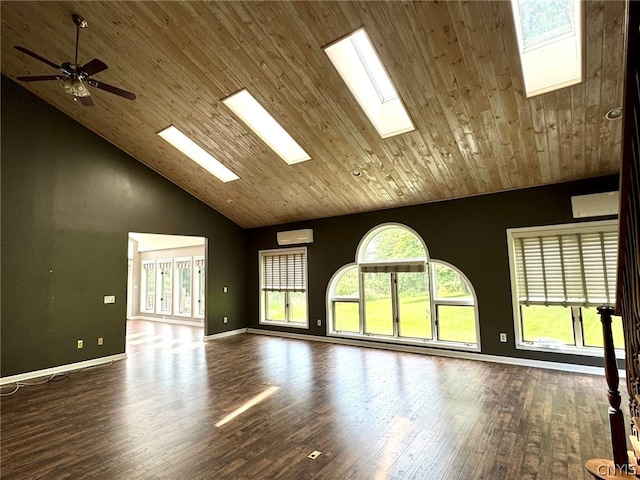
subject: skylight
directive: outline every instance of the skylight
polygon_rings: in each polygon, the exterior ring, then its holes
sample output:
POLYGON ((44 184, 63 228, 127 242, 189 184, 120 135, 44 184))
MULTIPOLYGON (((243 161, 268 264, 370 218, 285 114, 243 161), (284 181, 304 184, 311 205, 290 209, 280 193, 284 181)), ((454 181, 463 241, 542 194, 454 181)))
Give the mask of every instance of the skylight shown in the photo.
POLYGON ((581 4, 580 0, 511 0, 524 79, 526 96, 530 97, 576 84, 582 82, 582 51, 581 4))
POLYGON ((305 161, 311 158, 307 153, 289 134, 262 106, 245 88, 223 100, 223 103, 229 108, 276 153, 289 165, 305 161))
POLYGON ((415 128, 404 107, 392 83, 365 30, 359 29, 346 37, 326 47, 325 51, 340 75, 382 138, 389 137, 414 130, 415 128))
POLYGON ((159 132, 158 135, 215 176, 223 182, 227 182, 239 179, 239 177, 202 148, 178 129, 174 126, 170 126, 159 132))

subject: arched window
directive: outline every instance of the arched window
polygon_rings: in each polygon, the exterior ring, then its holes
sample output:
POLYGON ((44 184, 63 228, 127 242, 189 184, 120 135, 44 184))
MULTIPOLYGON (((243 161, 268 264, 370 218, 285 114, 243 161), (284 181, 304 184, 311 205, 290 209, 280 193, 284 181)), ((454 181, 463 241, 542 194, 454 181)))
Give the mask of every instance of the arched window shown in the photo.
POLYGON ((421 238, 414 232, 405 226, 394 224, 386 224, 376 228, 367 234, 360 243, 358 248, 357 259, 358 263, 366 263, 380 261, 388 262, 396 260, 427 259, 427 250, 421 238))
POLYGON ((359 287, 358 270, 357 265, 347 265, 338 271, 334 276, 334 280, 332 308, 333 325, 336 330, 344 332, 360 332, 359 323, 359 287))
POLYGON ((466 276, 452 265, 442 261, 429 259, 427 248, 419 235, 408 227, 398 224, 384 224, 373 229, 363 237, 356 253, 356 263, 347 265, 338 270, 331 279, 327 292, 327 303, 329 335, 352 337, 364 336, 368 339, 408 343, 444 345, 450 348, 479 349, 477 312, 475 294, 466 276))

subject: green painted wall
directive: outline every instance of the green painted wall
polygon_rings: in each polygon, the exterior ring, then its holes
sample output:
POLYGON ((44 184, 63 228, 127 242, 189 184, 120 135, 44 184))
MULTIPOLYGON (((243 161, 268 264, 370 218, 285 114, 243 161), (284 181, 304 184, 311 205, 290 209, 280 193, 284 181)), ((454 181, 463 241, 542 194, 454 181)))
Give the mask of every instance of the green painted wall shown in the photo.
POLYGON ((313 227, 315 240, 309 247, 309 314, 311 335, 325 335, 325 293, 329 279, 340 266, 353 261, 357 245, 366 232, 383 222, 400 222, 414 229, 424 238, 432 258, 445 260, 459 267, 471 280, 478 296, 483 353, 589 365, 602 365, 601 359, 561 354, 548 354, 518 350, 513 347, 513 322, 505 229, 525 226, 572 223, 570 196, 618 189, 617 176, 613 176, 442 202, 249 230, 243 229, 33 95, 6 77, 2 77, 2 181, 1 373, 2 377, 124 352, 128 231, 204 236, 208 239, 208 277, 207 334, 246 327, 265 328, 258 325, 258 250, 277 248, 276 231, 313 227), (103 295, 117 295, 116 305, 103 305, 103 295), (498 343, 498 333, 505 331, 511 336, 508 344, 498 343), (85 349, 77 350, 76 339, 85 339, 85 349), (103 335, 106 345, 98 347, 94 339, 103 335), (222 323, 223 315, 230 317, 227 326, 222 323), (323 327, 314 326, 318 318, 323 320, 323 327), (229 293, 221 293, 224 285, 229 286, 229 293))
POLYGON ((207 334, 245 327, 245 230, 7 78, 3 76, 1 114, 1 230, 2 294, 1 317, 1 377, 13 375, 125 352, 125 326, 127 270, 127 235, 129 231, 203 236, 208 239, 207 334), (103 295, 116 295, 117 304, 103 305, 103 295), (85 347, 77 350, 76 339, 84 339, 85 347), (98 348, 96 339, 101 335, 105 340, 104 346, 98 348), (223 324, 222 316, 229 316, 229 324, 223 324), (224 285, 229 287, 229 293, 221 293, 224 285))
POLYGON ((618 176, 599 178, 428 204, 249 230, 247 250, 248 327, 285 331, 287 328, 259 326, 258 250, 277 248, 276 231, 306 228, 314 229, 314 241, 308 248, 309 330, 289 329, 296 333, 308 333, 314 335, 325 335, 326 303, 326 291, 330 278, 341 266, 354 261, 357 246, 364 234, 377 225, 388 222, 397 222, 411 227, 425 240, 431 258, 447 261, 458 267, 468 276, 476 291, 478 299, 482 350, 485 354, 601 366, 603 359, 552 353, 548 354, 515 349, 511 291, 508 260, 506 229, 527 226, 573 223, 570 197, 576 195, 618 190, 618 176), (499 332, 507 332, 510 340, 507 344, 499 342, 499 332), (316 327, 316 319, 322 319, 322 327, 316 327))

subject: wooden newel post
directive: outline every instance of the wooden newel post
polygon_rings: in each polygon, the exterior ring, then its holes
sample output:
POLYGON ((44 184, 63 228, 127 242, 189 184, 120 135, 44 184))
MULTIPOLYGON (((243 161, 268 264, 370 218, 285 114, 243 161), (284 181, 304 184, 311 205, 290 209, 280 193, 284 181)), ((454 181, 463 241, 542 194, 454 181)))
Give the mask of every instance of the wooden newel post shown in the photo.
POLYGON ((619 383, 619 376, 614 347, 612 329, 612 317, 614 310, 608 306, 601 306, 596 309, 600 315, 603 330, 604 348, 604 360, 605 376, 608 387, 608 399, 610 406, 608 410, 610 423, 613 452, 613 459, 615 466, 626 471, 629 462, 626 445, 626 438, 623 414, 620 408, 621 402, 621 397, 618 389, 619 383))

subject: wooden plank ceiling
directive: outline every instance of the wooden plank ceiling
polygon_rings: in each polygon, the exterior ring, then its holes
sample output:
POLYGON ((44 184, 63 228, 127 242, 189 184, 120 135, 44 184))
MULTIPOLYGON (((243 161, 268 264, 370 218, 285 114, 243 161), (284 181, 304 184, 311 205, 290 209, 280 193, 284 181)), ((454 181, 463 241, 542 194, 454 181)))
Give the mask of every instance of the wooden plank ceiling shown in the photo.
POLYGON ((81 14, 90 24, 80 36, 79 64, 98 57, 110 67, 94 78, 138 94, 132 102, 93 88, 94 107, 83 107, 64 92, 58 81, 23 84, 37 95, 242 226, 252 227, 401 206, 596 176, 618 172, 621 154, 621 121, 606 121, 605 112, 622 104, 623 73, 624 1, 585 1, 585 82, 526 100, 509 2, 501 1, 328 2, 1 2, 1 70, 8 77, 54 74, 55 70, 12 48, 19 44, 57 63, 73 60, 75 36, 71 13, 81 14), (324 46, 364 25, 416 127, 416 131, 382 140, 357 104, 323 51, 324 46), (222 99, 246 87, 313 158, 289 167, 221 103, 222 99), (155 133, 173 123, 236 173, 241 179, 223 184, 160 139, 155 133))

